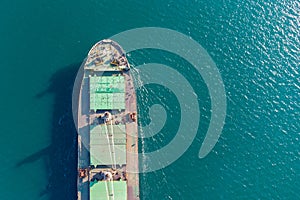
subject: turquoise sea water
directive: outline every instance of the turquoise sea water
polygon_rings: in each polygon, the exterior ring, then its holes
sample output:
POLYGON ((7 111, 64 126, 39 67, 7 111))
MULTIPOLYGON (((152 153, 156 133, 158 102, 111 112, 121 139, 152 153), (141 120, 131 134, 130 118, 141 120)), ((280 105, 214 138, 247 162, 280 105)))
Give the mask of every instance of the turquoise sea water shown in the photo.
MULTIPOLYGON (((71 109, 71 96, 73 83, 79 66, 90 48, 95 42, 126 30, 141 27, 160 27, 169 28, 188 35, 204 47, 215 62, 222 76, 227 96, 227 116, 221 138, 211 153, 203 159, 198 159, 198 153, 210 121, 210 98, 207 88, 200 75, 189 76, 189 72, 193 70, 189 63, 172 54, 155 50, 147 50, 131 53, 130 60, 135 66, 154 61, 169 65, 188 78, 198 97, 201 113, 201 119, 196 139, 180 159, 162 170, 140 175, 141 199, 300 199, 300 68, 299 64, 300 40, 300 2, 291 0, 259 1, 250 0, 182 1, 154 1, 150 2, 136 1, 44 1, 11 1, 5 0, 0 2, 0 32, 1 100, 0 155, 1 161, 0 200, 53 200, 76 199, 76 134, 73 124, 71 109)), ((150 123, 147 111, 152 104, 159 103, 167 108, 168 120, 161 132, 153 137, 140 141, 143 151, 152 151, 163 146, 171 140, 178 127, 178 103, 172 92, 158 85, 150 85, 137 92, 142 124, 150 123)))

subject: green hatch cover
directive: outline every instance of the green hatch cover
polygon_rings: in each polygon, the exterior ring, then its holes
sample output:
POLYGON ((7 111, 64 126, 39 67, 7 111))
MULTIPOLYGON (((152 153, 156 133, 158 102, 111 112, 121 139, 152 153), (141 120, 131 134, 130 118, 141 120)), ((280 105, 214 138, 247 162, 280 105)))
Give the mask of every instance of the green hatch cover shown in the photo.
POLYGON ((124 76, 92 76, 89 78, 90 92, 90 110, 107 110, 116 109, 120 110, 125 109, 125 89, 124 76))
POLYGON ((101 200, 106 199, 123 200, 127 200, 127 186, 126 181, 100 181, 91 186, 90 189, 90 200, 101 200))
POLYGON ((111 155, 115 154, 116 164, 120 166, 126 164, 126 134, 125 125, 121 124, 117 125, 102 125, 90 126, 90 147, 91 165, 112 165, 113 163, 111 155), (111 137, 107 137, 107 134, 111 136, 113 131, 114 144, 115 150, 113 151, 112 141, 111 137), (111 154, 110 151, 115 152, 111 154))

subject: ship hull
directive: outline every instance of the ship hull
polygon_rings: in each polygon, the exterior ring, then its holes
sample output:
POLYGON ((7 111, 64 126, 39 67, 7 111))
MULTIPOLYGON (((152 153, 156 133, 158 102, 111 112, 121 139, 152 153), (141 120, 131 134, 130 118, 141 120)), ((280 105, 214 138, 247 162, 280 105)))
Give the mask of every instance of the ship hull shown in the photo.
POLYGON ((109 40, 103 40, 94 45, 81 67, 76 78, 73 94, 73 104, 74 118, 78 133, 78 180, 77 184, 78 196, 78 200, 86 200, 101 199, 101 196, 96 196, 99 192, 104 195, 107 199, 123 199, 134 200, 139 199, 138 153, 137 105, 136 104, 136 95, 130 71, 130 67, 123 49, 116 42, 109 40), (96 179, 105 173, 112 177, 110 178, 96 179))

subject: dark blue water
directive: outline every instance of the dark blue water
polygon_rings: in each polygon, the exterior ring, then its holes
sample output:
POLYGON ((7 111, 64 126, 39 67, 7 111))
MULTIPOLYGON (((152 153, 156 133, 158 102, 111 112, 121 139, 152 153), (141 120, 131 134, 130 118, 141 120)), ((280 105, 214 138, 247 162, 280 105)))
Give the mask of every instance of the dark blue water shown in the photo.
MULTIPOLYGON (((178 31, 191 37, 205 48, 216 64, 221 74, 225 86, 227 101, 227 112, 224 128, 220 139, 211 153, 203 159, 198 158, 199 150, 209 125, 211 116, 209 92, 200 74, 189 76, 194 67, 181 58, 172 54, 155 50, 146 50, 133 52, 129 60, 136 66, 153 61, 168 65, 175 69, 188 79, 198 97, 201 113, 198 133, 192 144, 182 157, 164 169, 140 175, 141 199, 300 199, 300 72, 299 60, 300 54, 300 5, 299 1, 284 0, 266 1, 241 0, 209 1, 154 1, 150 2, 136 1, 34 1, 28 2, 3 0, 0 5, 0 64, 2 72, 1 83, 1 136, 0 155, 1 161, 0 200, 76 199, 76 132, 73 126, 71 103, 72 88, 76 73, 88 51, 95 42, 126 30, 141 27, 163 27, 178 31)), ((151 123, 147 111, 151 105, 158 103, 165 107, 168 115, 167 123, 161 131, 152 138, 139 141, 144 152, 152 151, 165 145, 174 137, 173 133, 177 130, 178 103, 173 93, 164 87, 157 85, 149 85, 137 92, 142 124, 151 123)))

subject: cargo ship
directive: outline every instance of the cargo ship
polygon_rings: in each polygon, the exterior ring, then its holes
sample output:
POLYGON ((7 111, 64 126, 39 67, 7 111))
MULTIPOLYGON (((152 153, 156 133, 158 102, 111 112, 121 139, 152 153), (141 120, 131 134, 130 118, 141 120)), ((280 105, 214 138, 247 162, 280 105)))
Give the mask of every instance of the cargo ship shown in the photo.
MULTIPOLYGON (((78 135, 78 177, 77 186, 78 200, 100 200, 104 199, 113 200, 139 200, 138 152, 138 141, 137 114, 136 95, 130 71, 130 67, 124 51, 120 45, 113 40, 107 39, 98 42, 91 48, 79 71, 77 78, 80 84, 74 86, 77 99, 77 106, 75 123, 77 127, 78 135)), ((74 108, 74 99, 73 101, 73 110, 74 108)))

